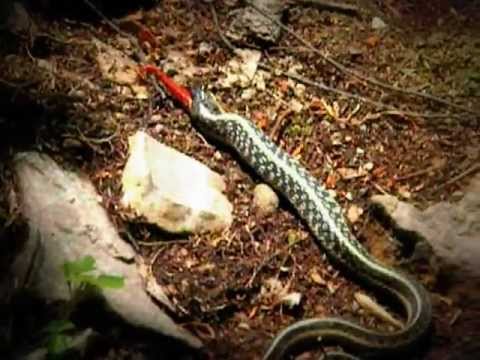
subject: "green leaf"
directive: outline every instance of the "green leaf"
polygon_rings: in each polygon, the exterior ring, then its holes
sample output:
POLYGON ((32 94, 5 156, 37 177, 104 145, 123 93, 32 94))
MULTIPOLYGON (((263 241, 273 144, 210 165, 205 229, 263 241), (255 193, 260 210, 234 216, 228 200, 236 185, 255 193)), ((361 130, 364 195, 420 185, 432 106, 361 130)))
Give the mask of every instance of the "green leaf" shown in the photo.
POLYGON ((81 285, 81 284, 97 286, 97 280, 96 276, 92 275, 84 274, 79 274, 79 275, 75 277, 72 281, 74 283, 81 285))
POLYGON ((75 326, 71 321, 67 320, 54 320, 50 322, 49 322, 47 326, 45 327, 43 331, 50 334, 56 334, 72 330, 76 327, 75 326))
POLYGON ((291 230, 289 232, 288 230, 287 238, 288 246, 291 247, 295 245, 301 241, 301 239, 297 233, 295 231, 291 230))
POLYGON ((124 287, 124 278, 120 276, 106 275, 99 275, 98 277, 86 274, 81 274, 75 278, 74 282, 78 284, 86 284, 94 286, 103 289, 108 288, 112 288, 116 289, 124 287))
POLYGON ((95 259, 91 256, 88 255, 78 260, 66 262, 63 264, 64 275, 67 281, 74 281, 80 274, 95 270, 95 259))
POLYGON ((104 288, 119 289, 123 287, 124 285, 124 277, 120 276, 106 275, 99 275, 97 279, 97 286, 104 288))
POLYGON ((63 353, 69 349, 71 348, 72 340, 73 339, 69 336, 61 334, 57 334, 50 337, 49 338, 47 342, 47 350, 49 355, 58 355, 63 353))

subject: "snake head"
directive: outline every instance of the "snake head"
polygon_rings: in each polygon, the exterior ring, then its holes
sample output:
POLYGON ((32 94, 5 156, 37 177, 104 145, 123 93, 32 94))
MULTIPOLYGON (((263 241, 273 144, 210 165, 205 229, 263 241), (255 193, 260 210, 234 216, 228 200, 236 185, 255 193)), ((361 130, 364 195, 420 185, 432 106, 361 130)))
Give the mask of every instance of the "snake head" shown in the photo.
POLYGON ((192 119, 192 123, 200 128, 205 134, 218 141, 222 142, 226 131, 225 123, 229 121, 227 117, 221 115, 225 113, 212 94, 206 91, 202 88, 196 88, 192 90, 192 106, 190 112, 192 119))
POLYGON ((192 90, 192 102, 191 115, 196 118, 204 116, 209 114, 212 115, 217 115, 223 112, 223 111, 219 105, 216 101, 212 94, 206 91, 202 87, 196 88, 192 90))

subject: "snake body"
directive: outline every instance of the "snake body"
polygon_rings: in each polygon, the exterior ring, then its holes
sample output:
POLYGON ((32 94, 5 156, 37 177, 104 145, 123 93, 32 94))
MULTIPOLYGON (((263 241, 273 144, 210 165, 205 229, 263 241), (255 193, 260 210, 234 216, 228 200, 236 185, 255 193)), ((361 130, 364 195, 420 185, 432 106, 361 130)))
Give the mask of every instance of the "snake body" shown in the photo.
POLYGON ((408 275, 383 265, 373 258, 351 233, 342 213, 341 207, 325 188, 296 161, 269 139, 250 121, 236 114, 223 113, 210 94, 198 88, 193 93, 192 119, 202 132, 234 149, 243 160, 260 176, 291 203, 305 222, 331 261, 354 273, 368 284, 395 297, 404 307, 406 314, 406 322, 404 328, 392 333, 384 333, 368 329, 354 322, 338 318, 317 318, 301 320, 287 327, 276 336, 264 356, 263 360, 281 360, 299 348, 315 345, 341 345, 350 353, 332 353, 330 358, 341 359, 375 358, 382 359, 412 350, 427 333, 430 327, 432 314, 431 303, 428 293, 422 285, 408 275))

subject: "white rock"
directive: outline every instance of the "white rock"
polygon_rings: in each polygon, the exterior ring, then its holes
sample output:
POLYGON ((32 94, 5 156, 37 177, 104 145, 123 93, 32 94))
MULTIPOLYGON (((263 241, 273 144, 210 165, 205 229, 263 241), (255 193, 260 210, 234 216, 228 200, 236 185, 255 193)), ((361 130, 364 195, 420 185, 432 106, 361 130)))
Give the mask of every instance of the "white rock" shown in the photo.
POLYGON ((158 142, 144 132, 138 132, 129 139, 130 156, 125 167, 122 179, 123 193, 122 204, 134 210, 137 215, 141 215, 149 222, 169 232, 187 232, 196 233, 208 231, 219 231, 229 227, 232 221, 232 206, 224 194, 225 184, 222 177, 198 161, 187 156, 165 145, 158 142))
POLYGON ((254 206, 259 213, 259 214, 266 215, 270 214, 276 211, 279 205, 279 197, 268 185, 264 184, 259 184, 254 188, 254 192, 253 201, 254 206))
POLYGON ((42 298, 47 302, 66 301, 70 300, 70 293, 63 274, 62 267, 65 262, 77 260, 88 255, 94 258, 99 273, 124 277, 124 286, 120 289, 105 289, 98 295, 103 297, 107 308, 131 325, 155 331, 182 340, 195 348, 201 346, 201 341, 174 323, 152 300, 144 289, 144 282, 138 272, 134 259, 134 251, 121 239, 106 213, 99 203, 99 196, 90 182, 77 174, 63 170, 49 157, 32 152, 18 154, 14 160, 14 168, 18 179, 19 197, 22 201, 21 206, 22 215, 27 220, 29 230, 28 239, 12 265, 10 278, 23 285, 28 278, 28 289, 42 298))

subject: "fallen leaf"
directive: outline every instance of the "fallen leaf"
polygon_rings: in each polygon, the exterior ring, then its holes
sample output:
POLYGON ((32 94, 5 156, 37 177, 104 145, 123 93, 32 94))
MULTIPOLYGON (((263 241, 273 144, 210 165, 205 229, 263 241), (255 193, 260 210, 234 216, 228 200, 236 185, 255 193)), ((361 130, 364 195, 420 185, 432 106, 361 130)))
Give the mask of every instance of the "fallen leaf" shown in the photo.
POLYGON ((330 294, 334 294, 338 289, 340 286, 340 284, 336 285, 335 285, 331 282, 327 282, 327 289, 329 290, 330 294))
POLYGON ((267 128, 269 121, 269 119, 265 112, 257 110, 252 113, 252 119, 255 123, 260 129, 264 130, 267 128))
POLYGON ((309 274, 313 282, 319 285, 325 286, 327 283, 318 272, 315 268, 311 270, 309 274))
POLYGON ((374 35, 373 35, 369 37, 365 41, 367 45, 372 48, 376 47, 380 42, 380 38, 378 36, 374 35))
POLYGON ((239 329, 248 330, 246 331, 251 330, 251 328, 248 323, 244 322, 240 322, 237 326, 239 329))
POLYGON ((376 168, 372 171, 372 175, 377 178, 385 176, 386 172, 387 172, 387 168, 385 166, 381 166, 376 168))
POLYGON ((331 136, 331 143, 333 146, 337 146, 342 145, 342 142, 343 136, 341 132, 334 132, 331 136))
POLYGON ((147 27, 141 26, 140 30, 138 32, 137 36, 141 43, 147 43, 151 45, 149 46, 155 47, 159 44, 158 43, 155 36, 147 27))
POLYGON ((126 56, 120 51, 98 40, 93 40, 97 48, 97 53, 96 60, 103 77, 121 85, 132 85, 136 83, 138 79, 137 68, 138 70, 138 64, 126 56))
POLYGON ((284 79, 277 81, 278 90, 283 93, 285 93, 287 92, 289 88, 289 84, 288 80, 284 79))
POLYGON ((310 103, 309 106, 310 110, 311 110, 316 114, 318 115, 325 114, 325 111, 324 106, 320 98, 314 97, 310 103))
POLYGON ((119 23, 122 24, 125 22, 137 21, 141 21, 143 18, 144 15, 142 10, 139 11, 133 12, 123 17, 118 20, 119 23))
POLYGON ((327 188, 331 189, 336 187, 337 179, 337 178, 336 174, 332 172, 328 175, 326 181, 325 179, 325 184, 327 188))
POLYGON ((321 100, 322 106, 323 104, 324 109, 327 113, 330 116, 334 119, 337 120, 339 119, 338 106, 337 102, 332 105, 329 105, 325 99, 323 97, 321 100))
POLYGON ((248 88, 242 91, 241 98, 244 100, 249 100, 255 97, 255 96, 257 92, 255 88, 248 88))
POLYGON ((289 230, 287 236, 287 242, 289 246, 290 247, 291 247, 303 240, 302 239, 297 232, 298 231, 293 230, 289 230))
POLYGON ((361 56, 363 52, 361 48, 357 46, 353 45, 350 45, 347 49, 350 56, 355 57, 361 56))
POLYGON ((292 151, 292 156, 295 157, 296 157, 300 154, 303 149, 304 145, 305 144, 301 143, 292 151))
POLYGON ((294 98, 289 102, 289 106, 295 113, 299 113, 303 110, 303 106, 301 102, 294 98))
POLYGON ((398 194, 404 199, 410 199, 411 197, 411 192, 409 190, 408 186, 400 186, 397 190, 398 194))
POLYGON ((196 268, 197 271, 200 272, 207 272, 216 268, 215 264, 208 262, 206 263, 201 265, 196 268))
POLYGON ((370 297, 365 294, 358 292, 354 293, 354 297, 358 304, 363 308, 371 313, 375 315, 379 318, 389 323, 398 328, 402 328, 403 324, 392 316, 381 306, 370 297))
MULTIPOLYGON (((442 157, 434 157, 432 160, 432 170, 437 170, 443 168, 447 163, 447 159, 442 157)), ((478 152, 475 152, 475 155, 471 158, 476 158, 477 155, 478 157, 478 152)))
POLYGON ((367 172, 363 169, 343 168, 338 168, 337 171, 343 179, 348 180, 357 178, 362 177, 367 175, 367 172))
POLYGON ((360 217, 363 213, 364 212, 362 208, 354 204, 353 204, 348 208, 347 213, 347 217, 348 219, 352 224, 357 222, 360 217))
POLYGON ((292 292, 282 297, 280 302, 285 305, 289 307, 289 308, 293 308, 299 305, 301 301, 302 295, 301 293, 297 292, 292 292))

